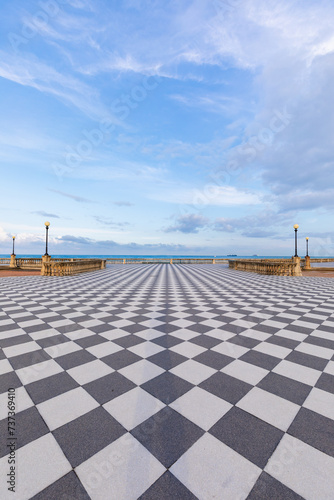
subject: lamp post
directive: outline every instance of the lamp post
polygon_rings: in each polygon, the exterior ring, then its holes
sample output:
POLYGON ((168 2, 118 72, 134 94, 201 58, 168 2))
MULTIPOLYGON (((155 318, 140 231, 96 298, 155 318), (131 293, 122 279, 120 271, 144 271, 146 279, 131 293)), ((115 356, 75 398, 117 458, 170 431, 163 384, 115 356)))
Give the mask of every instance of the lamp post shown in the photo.
POLYGON ((300 225, 296 224, 292 227, 294 227, 295 235, 295 253, 294 257, 298 257, 297 248, 297 233, 299 226, 300 225))
POLYGON ((15 236, 12 236, 13 244, 12 255, 15 255, 15 236))
POLYGON ((48 256, 48 232, 50 224, 50 222, 45 222, 46 234, 46 247, 45 256, 48 256))
POLYGON ((306 237, 306 257, 308 257, 309 256, 308 251, 308 249, 309 237, 306 237))

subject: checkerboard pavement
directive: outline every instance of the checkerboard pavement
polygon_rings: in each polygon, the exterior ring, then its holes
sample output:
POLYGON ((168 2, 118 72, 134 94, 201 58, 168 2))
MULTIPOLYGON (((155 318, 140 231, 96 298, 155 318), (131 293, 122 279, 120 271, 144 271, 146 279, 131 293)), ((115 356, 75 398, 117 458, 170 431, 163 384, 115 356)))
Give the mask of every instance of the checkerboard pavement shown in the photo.
POLYGON ((0 437, 0 497, 6 499, 161 499, 294 499, 334 499, 334 279, 263 276, 230 270, 218 265, 115 265, 102 271, 70 277, 53 278, 43 277, 2 278, 0 282, 0 437), (15 495, 7 491, 7 388, 16 388, 17 486, 15 495))

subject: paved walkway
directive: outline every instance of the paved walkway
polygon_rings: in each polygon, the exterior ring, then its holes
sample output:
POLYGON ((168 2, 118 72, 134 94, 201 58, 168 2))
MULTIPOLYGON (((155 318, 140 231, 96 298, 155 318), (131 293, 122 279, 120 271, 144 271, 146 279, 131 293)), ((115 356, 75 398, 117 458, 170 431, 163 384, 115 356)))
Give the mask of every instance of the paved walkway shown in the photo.
POLYGON ((72 277, 54 278, 35 276, 0 279, 0 437, 0 498, 5 499, 116 499, 169 500, 173 499, 290 500, 305 499, 329 500, 334 498, 334 282, 328 278, 262 276, 229 270, 218 265, 114 265, 106 270, 72 277), (11 409, 16 404, 15 432, 8 434, 8 398, 11 409), (8 490, 10 442, 15 462, 12 471, 15 494, 8 490))

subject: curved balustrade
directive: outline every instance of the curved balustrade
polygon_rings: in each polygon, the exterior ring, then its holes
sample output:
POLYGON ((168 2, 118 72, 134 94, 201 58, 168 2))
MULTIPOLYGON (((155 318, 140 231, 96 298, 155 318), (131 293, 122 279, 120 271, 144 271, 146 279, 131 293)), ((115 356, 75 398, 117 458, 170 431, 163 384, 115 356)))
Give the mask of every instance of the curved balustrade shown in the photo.
POLYGON ((103 259, 74 259, 70 260, 64 260, 52 261, 43 263, 41 274, 45 276, 67 276, 87 272, 95 271, 99 270, 104 269, 106 265, 106 261, 103 259))
POLYGON ((236 270, 251 272, 267 275, 294 276, 300 275, 300 269, 299 264, 288 259, 280 260, 276 259, 270 260, 260 259, 262 260, 247 260, 240 259, 236 260, 229 260, 229 268, 236 270))

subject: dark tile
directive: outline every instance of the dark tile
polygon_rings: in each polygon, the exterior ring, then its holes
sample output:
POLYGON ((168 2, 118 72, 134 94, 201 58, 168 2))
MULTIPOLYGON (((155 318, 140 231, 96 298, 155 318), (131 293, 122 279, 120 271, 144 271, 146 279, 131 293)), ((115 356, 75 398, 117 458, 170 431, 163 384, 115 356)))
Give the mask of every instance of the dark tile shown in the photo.
MULTIPOLYGON (((97 334, 104 333, 108 331, 110 331, 115 328, 113 327, 106 323, 95 326, 89 328, 89 330, 97 334)), ((106 318, 103 318, 103 322, 105 319, 106 318)))
POLYGON ((311 386, 302 383, 275 373, 270 373, 264 378, 263 378, 257 386, 262 389, 272 393, 285 399, 300 405, 302 405, 312 388, 311 386))
POLYGON ((10 358, 10 362, 15 370, 40 363, 44 361, 52 359, 42 348, 38 350, 34 351, 16 356, 10 358))
POLYGON ((144 494, 139 497, 139 500, 156 500, 160 499, 167 500, 197 500, 197 498, 172 474, 168 471, 166 471, 144 494))
POLYGON ((77 339, 75 342, 83 348, 87 348, 93 346, 106 342, 106 339, 102 337, 101 337, 97 334, 93 334, 93 335, 85 337, 81 339, 77 339))
POLYGON ((269 338, 265 341, 268 343, 284 347, 290 349, 295 349, 300 343, 301 342, 297 341, 283 337, 276 335, 274 335, 269 338))
POLYGON ((304 500, 303 498, 289 488, 266 473, 267 472, 262 472, 250 493, 247 498, 247 500, 304 500))
POLYGON ((59 344, 69 342, 69 338, 62 336, 64 335, 56 335, 54 336, 50 336, 43 339, 37 340, 36 341, 43 349, 59 344))
POLYGON ((10 337, 6 339, 1 339, 0 342, 0 347, 3 348, 10 347, 16 345, 22 344, 27 342, 31 342, 32 340, 30 336, 26 334, 22 334, 24 335, 19 335, 14 337, 10 337))
POLYGON ((286 361, 290 361, 304 366, 310 367, 317 370, 322 371, 323 371, 328 362, 328 360, 311 355, 302 352, 296 351, 292 351, 285 359, 286 361))
MULTIPOLYGON (((226 324, 228 325, 223 325, 221 328, 221 330, 231 333, 239 334, 246 330, 246 328, 231 324, 226 324)), ((232 320, 235 321, 235 318, 232 320)))
MULTIPOLYGON (((21 412, 18 412, 15 417, 15 437, 17 438, 16 443, 16 449, 20 448, 29 443, 48 433, 49 430, 39 413, 36 407, 31 407, 21 412)), ((7 444, 8 432, 8 425, 7 418, 0 421, 0 457, 5 456, 8 452, 7 444)))
POLYGON ((323 373, 318 380, 315 386, 316 387, 323 390, 334 394, 334 376, 326 373, 323 373))
POLYGON ((269 334, 270 334, 274 335, 276 332, 280 330, 280 328, 268 326, 268 325, 259 324, 256 326, 256 330, 259 331, 269 334))
MULTIPOLYGON (((162 347, 169 348, 174 346, 182 342, 184 342, 183 341, 173 336, 167 335, 163 335, 165 336, 162 336, 152 340, 152 342, 162 347)), ((154 329, 157 330, 157 328, 154 329)))
POLYGON ((216 352, 214 351, 208 350, 204 352, 193 358, 194 360, 213 368, 219 370, 230 363, 235 360, 235 359, 225 355, 216 352))
POLYGON ((243 336, 241 335, 243 334, 238 334, 240 335, 237 335, 232 338, 228 339, 228 342, 245 347, 251 349, 253 348, 261 342, 258 340, 243 336))
POLYGON ((276 357, 252 350, 250 350, 239 358, 241 360, 262 368, 269 370, 272 370, 277 364, 281 362, 281 359, 276 358, 276 357))
POLYGON ((120 374, 116 372, 105 376, 91 382, 83 386, 86 391, 93 397, 94 397, 96 401, 102 405, 111 400, 132 389, 136 387, 136 385, 120 374))
POLYGON ((319 347, 324 347, 329 349, 334 350, 334 341, 329 340, 317 337, 308 336, 310 337, 306 338, 304 342, 314 345, 321 346, 319 347))
POLYGON ((54 436, 61 447, 65 455, 74 469, 76 467, 99 451, 107 446, 127 432, 121 424, 114 419, 104 408, 99 407, 93 410, 53 431, 54 436))
POLYGON ((223 373, 220 372, 213 375, 209 378, 200 384, 199 383, 199 387, 231 403, 231 404, 235 404, 251 390, 253 386, 247 383, 242 381, 223 373))
POLYGON ((77 324, 73 323, 74 324, 64 325, 66 326, 57 327, 56 330, 60 333, 65 334, 70 333, 74 331, 78 331, 83 329, 83 327, 77 324))
POLYGON ((87 363, 96 359, 96 357, 89 353, 89 352, 82 349, 82 350, 78 351, 65 355, 56 358, 57 363, 64 369, 67 370, 73 367, 81 365, 85 363, 87 363))
POLYGON ((147 358, 148 360, 165 369, 165 370, 169 370, 180 364, 188 359, 188 358, 167 349, 158 353, 147 358))
POLYGON ((236 407, 232 407, 209 431, 210 433, 259 467, 263 469, 284 434, 282 431, 270 425, 248 413, 236 407))
POLYGON ((108 356, 101 358, 101 360, 113 369, 118 370, 122 368, 130 365, 136 362, 141 360, 142 358, 128 350, 124 349, 108 356))
POLYGON ((142 388, 152 395, 166 404, 169 404, 187 392, 195 386, 169 372, 165 372, 157 377, 156 377, 141 385, 142 388))
POLYGON ((34 403, 38 404, 75 388, 79 386, 77 382, 65 372, 62 372, 57 374, 29 384, 25 386, 26 389, 34 403))
MULTIPOLYGON (((200 323, 195 323, 195 324, 188 326, 187 329, 193 331, 197 333, 204 334, 212 330, 212 327, 207 326, 200 323)), ((188 319, 187 317, 186 319, 188 319)))
POLYGON ((141 343, 145 342, 145 340, 136 336, 137 335, 126 335, 128 336, 121 337, 117 339, 113 340, 114 343, 119 345, 122 347, 126 348, 134 346, 141 343))
POLYGON ((221 343, 221 340, 205 335, 200 335, 192 339, 190 339, 190 342, 199 346, 209 349, 221 343))
MULTIPOLYGON (((166 323, 155 327, 153 328, 158 331, 166 334, 171 333, 175 331, 180 329, 179 327, 166 323)), ((157 319, 160 321, 160 318, 157 319)), ((163 338, 162 336, 161 338, 163 338)))
POLYGON ((74 471, 71 471, 33 497, 31 497, 31 500, 89 500, 91 498, 87 493, 74 471))
POLYGON ((42 323, 44 324, 39 324, 34 326, 26 327, 24 327, 24 331, 28 334, 34 333, 37 332, 44 331, 52 329, 53 328, 46 323, 42 323))
POLYGON ((0 394, 8 391, 9 388, 16 388, 22 386, 22 384, 20 380, 14 371, 13 371, 0 375, 0 394))
POLYGON ((136 324, 135 323, 133 324, 128 326, 122 327, 122 329, 130 334, 134 334, 144 330, 147 330, 147 327, 143 326, 144 325, 136 324))
POLYGON ((305 408, 301 408, 288 430, 288 433, 302 441, 323 452, 333 457, 334 457, 334 422, 333 420, 305 408))
POLYGON ((165 407, 157 413, 131 431, 131 434, 144 446, 167 468, 168 468, 180 458, 204 433, 202 429, 169 407, 165 407))

